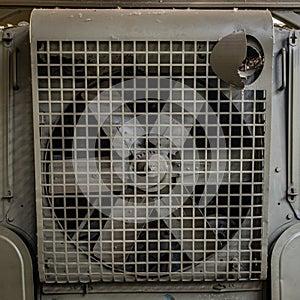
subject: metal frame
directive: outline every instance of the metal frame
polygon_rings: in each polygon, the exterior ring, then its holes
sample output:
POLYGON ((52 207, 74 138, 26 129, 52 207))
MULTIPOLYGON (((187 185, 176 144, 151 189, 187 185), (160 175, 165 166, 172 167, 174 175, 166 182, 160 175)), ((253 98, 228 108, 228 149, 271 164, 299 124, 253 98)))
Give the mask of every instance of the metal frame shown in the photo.
POLYGON ((34 186, 32 120, 32 105, 30 69, 29 27, 27 23, 24 23, 19 26, 5 28, 3 31, 0 52, 5 54, 0 64, 2 69, 4 87, 1 90, 1 112, 3 115, 1 127, 1 140, 0 145, 4 147, 0 152, 2 169, 0 196, 1 196, 0 221, 2 225, 7 227, 12 228, 28 241, 34 253, 36 246, 35 201, 34 186), (23 65, 18 62, 22 61, 23 65))
POLYGON ((289 88, 289 100, 288 105, 289 109, 288 146, 288 182, 287 199, 294 211, 296 218, 300 219, 300 202, 299 198, 300 180, 299 155, 299 148, 300 144, 299 137, 300 124, 298 116, 300 108, 297 100, 299 92, 298 84, 299 80, 299 66, 300 60, 298 40, 299 40, 299 31, 291 31, 289 38, 289 51, 290 55, 289 60, 290 64, 289 71, 290 69, 289 80, 290 83, 289 88))
POLYGON ((91 295, 100 293, 106 295, 110 295, 114 290, 116 294, 120 293, 124 294, 137 292, 143 294, 149 293, 151 294, 168 292, 169 293, 177 293, 181 295, 191 293, 191 294, 206 293, 216 294, 243 291, 243 292, 247 291, 256 292, 262 291, 264 287, 264 283, 261 281, 242 281, 240 282, 207 282, 203 283, 197 282, 178 282, 174 283, 170 282, 159 282, 161 283, 150 282, 141 284, 139 283, 99 283, 77 284, 43 284, 42 289, 43 293, 47 295, 50 294, 66 294, 70 293, 77 294, 87 294, 91 295))
POLYGON ((0 189, 0 195, 2 203, 0 210, 0 223, 4 220, 5 216, 5 212, 7 208, 7 199, 10 199, 11 195, 11 176, 11 172, 9 172, 9 120, 10 112, 9 114, 10 92, 10 88, 9 75, 10 71, 9 46, 9 41, 5 40, 7 38, 7 34, 3 29, 0 33, 1 37, 0 54, 1 58, 0 62, 1 74, 5 74, 7 76, 3 76, 3 80, 1 86, 1 94, 0 96, 2 101, 0 102, 1 120, 1 124, 0 128, 1 138, 0 144, 1 148, 0 153, 1 180, 0 189))
POLYGON ((174 0, 154 1, 112 1, 106 0, 100 2, 96 0, 87 1, 80 1, 80 2, 72 0, 63 0, 58 2, 54 0, 42 1, 38 0, 32 1, 21 0, 17 1, 5 0, 1 0, 0 6, 7 7, 78 7, 101 8, 114 8, 118 7, 129 8, 159 8, 166 8, 171 7, 184 8, 188 7, 195 8, 210 8, 208 9, 217 8, 258 8, 262 9, 266 8, 285 9, 296 9, 300 8, 299 1, 278 1, 274 2, 270 1, 241 0, 233 1, 205 1, 201 0, 187 1, 178 1, 174 0))
MULTIPOLYGON (((176 40, 185 40, 188 35, 188 40, 218 40, 219 38, 235 31, 245 29, 247 33, 254 36, 262 43, 265 53, 272 54, 272 23, 269 12, 257 12, 253 15, 256 19, 255 27, 252 24, 252 12, 243 12, 235 13, 234 11, 226 12, 177 11, 122 11, 116 10, 98 11, 88 11, 84 10, 80 11, 74 10, 57 11, 53 15, 53 11, 40 10, 34 12, 31 27, 32 56, 33 68, 32 70, 34 79, 38 77, 37 68, 37 41, 52 40, 63 40, 67 37, 76 40, 83 40, 91 41, 99 39, 99 32, 95 30, 87 30, 87 24, 92 24, 93 28, 102 28, 101 37, 105 40, 124 40, 128 39, 128 30, 125 24, 135 24, 137 18, 143 18, 143 30, 135 31, 135 39, 140 40, 144 40, 147 35, 154 39, 173 40, 176 33, 176 40), (214 24, 215 20, 218 20, 218 30, 212 29, 211 25, 209 30, 200 32, 192 29, 196 23, 201 29, 206 23, 214 24), (178 23, 179 17, 189 21, 186 25, 185 30, 178 31, 173 25, 178 23), (107 19, 106 24, 117 17, 120 22, 124 22, 124 25, 120 26, 112 22, 107 30, 102 25, 105 17, 107 19), (161 32, 160 18, 165 22, 170 22, 170 26, 165 27, 167 31, 161 32), (66 22, 71 22, 71 26, 61 25, 66 22), (100 13, 101 17, 99 24, 97 15, 100 13), (59 30, 62 26, 67 29, 65 31, 59 30), (264 30, 257 31, 256 28, 264 28, 264 30), (236 22, 232 22, 232 18, 236 18, 236 22), (152 23, 154 15, 156 22, 152 23), (205 14, 205 18, 200 17, 205 14), (152 25, 147 27, 147 23, 152 25), (176 17, 176 22, 173 21, 176 17), (119 28, 125 29, 124 31, 119 28)), ((41 280, 44 281, 44 237, 42 234, 44 220, 41 212, 45 208, 42 203, 42 191, 40 182, 42 182, 40 161, 39 132, 39 127, 43 127, 39 118, 38 103, 39 97, 38 93, 39 89, 37 80, 33 80, 35 129, 36 151, 37 195, 38 234, 39 260, 41 280)), ((272 55, 266 55, 265 60, 265 65, 261 77, 251 87, 251 89, 262 89, 267 91, 267 121, 270 117, 271 81, 271 74, 267 74, 270 69, 272 61, 272 55)), ((262 209, 263 235, 261 238, 262 248, 262 262, 261 279, 266 278, 266 253, 267 245, 266 241, 267 233, 266 229, 267 217, 267 188, 265 194, 264 205, 262 209)), ((269 152, 269 146, 268 135, 270 123, 267 123, 266 140, 266 153, 269 152)), ((268 186, 268 167, 265 168, 265 185, 268 186)), ((269 158, 268 153, 265 158, 265 164, 267 167, 269 158)), ((65 278, 61 277, 61 281, 66 282, 65 278)), ((64 237, 60 237, 63 242, 64 237)), ((59 251, 67 251, 62 249, 59 251)))

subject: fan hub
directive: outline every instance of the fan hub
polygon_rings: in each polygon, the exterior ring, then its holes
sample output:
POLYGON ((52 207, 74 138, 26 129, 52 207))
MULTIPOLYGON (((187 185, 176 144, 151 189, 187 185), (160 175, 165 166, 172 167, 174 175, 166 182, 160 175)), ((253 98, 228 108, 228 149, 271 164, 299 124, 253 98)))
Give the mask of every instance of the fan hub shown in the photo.
POLYGON ((130 181, 138 188, 145 191, 154 192, 162 189, 168 184, 170 176, 169 175, 172 167, 170 161, 169 157, 165 154, 159 154, 154 151, 148 151, 150 152, 141 153, 137 155, 136 159, 131 162, 131 168, 130 181))
POLYGON ((150 176, 149 177, 149 179, 157 179, 157 182, 161 182, 161 181, 165 176, 167 171, 168 173, 169 169, 169 165, 165 157, 161 155, 157 154, 154 154, 149 156, 149 159, 146 164, 145 169, 146 175, 150 176))

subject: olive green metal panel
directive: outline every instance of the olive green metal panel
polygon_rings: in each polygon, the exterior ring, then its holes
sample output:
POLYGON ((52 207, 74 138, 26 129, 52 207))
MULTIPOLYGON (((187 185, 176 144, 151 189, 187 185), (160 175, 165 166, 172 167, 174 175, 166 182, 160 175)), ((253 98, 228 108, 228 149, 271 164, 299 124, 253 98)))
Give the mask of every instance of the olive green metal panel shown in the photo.
POLYGON ((1 300, 30 300, 34 299, 34 294, 33 273, 31 259, 28 249, 23 242, 15 233, 8 229, 0 226, 0 282, 1 300))
MULTIPOLYGON (((36 177, 39 262, 41 281, 49 283, 68 283, 96 281, 123 281, 126 268, 126 260, 117 261, 122 265, 121 273, 115 271, 116 276, 111 280, 111 267, 107 268, 105 262, 111 262, 111 254, 115 255, 118 248, 99 250, 98 236, 92 237, 98 242, 90 246, 90 253, 111 253, 104 259, 96 256, 96 263, 87 260, 87 250, 81 251, 77 245, 81 246, 81 235, 77 244, 64 233, 72 231, 68 224, 64 227, 59 227, 59 219, 75 219, 79 229, 86 230, 84 222, 93 222, 91 213, 82 218, 74 217, 79 215, 57 217, 57 202, 48 202, 49 193, 45 186, 53 187, 53 199, 57 199, 57 195, 63 192, 55 187, 65 186, 61 183, 63 173, 61 167, 64 163, 67 170, 71 165, 71 160, 57 155, 54 160, 48 158, 47 152, 53 151, 53 146, 57 140, 63 138, 59 132, 54 139, 54 134, 48 134, 53 130, 55 118, 61 118, 64 110, 63 106, 77 99, 73 95, 79 91, 79 87, 72 84, 72 88, 64 86, 53 86, 53 82, 66 82, 64 76, 72 78, 64 73, 57 73, 53 71, 57 64, 54 58, 61 57, 60 69, 65 70, 66 54, 77 59, 85 50, 88 54, 82 57, 90 57, 90 44, 97 48, 98 41, 105 45, 105 49, 93 50, 94 61, 86 61, 86 63, 102 70, 102 66, 98 66, 96 62, 104 60, 103 52, 108 58, 108 48, 114 50, 115 45, 121 45, 117 53, 128 52, 136 52, 144 54, 151 58, 158 48, 152 48, 153 42, 160 41, 159 49, 168 56, 168 61, 172 61, 169 48, 170 42, 176 47, 175 41, 181 44, 187 40, 192 49, 196 49, 194 41, 204 41, 200 49, 205 49, 205 58, 210 54, 208 45, 233 32, 243 30, 260 42, 265 53, 264 64, 264 69, 259 79, 241 95, 237 95, 238 103, 256 101, 257 123, 249 121, 252 125, 261 128, 255 132, 256 141, 260 139, 266 130, 266 137, 269 136, 269 119, 271 90, 272 38, 273 29, 271 16, 269 12, 261 11, 254 12, 242 11, 238 12, 230 11, 223 12, 219 11, 150 10, 36 10, 32 13, 31 26, 31 37, 34 115, 35 119, 36 177), (59 175, 45 178, 45 173, 52 169, 59 175), (266 128, 261 127, 266 113, 266 128), (86 45, 86 49, 78 50, 78 45, 86 45), (73 88, 72 97, 67 99, 67 95, 73 88), (63 97, 54 98, 58 91, 63 97), (96 59, 97 53, 101 56, 101 60, 96 59), (64 47, 70 44, 69 51, 64 47), (52 167, 47 167, 51 160, 52 167), (47 73, 50 69, 55 73, 47 73), (53 182, 47 179, 53 177, 53 182), (127 41, 134 42, 127 45, 127 41)), ((264 177, 264 185, 268 187, 268 176, 261 176, 254 182, 250 182, 256 197, 253 208, 252 213, 247 216, 248 223, 242 221, 245 234, 230 238, 230 253, 242 253, 240 258, 231 258, 231 254, 220 261, 216 259, 211 264, 215 268, 212 273, 219 272, 222 264, 228 271, 221 271, 225 274, 233 272, 236 279, 266 279, 266 246, 267 205, 268 193, 267 188, 263 196, 260 188, 264 177), (249 249, 253 249, 259 257, 250 256, 245 260, 242 255, 249 253, 249 249), (232 260, 241 263, 236 269, 232 269, 232 260), (254 227, 252 241, 246 239, 254 227), (253 236, 256 242, 252 242, 253 236), (246 274, 256 274, 250 276, 246 274)), ((182 271, 185 281, 201 281, 203 272, 200 262, 197 267, 196 271, 190 269, 182 271), (196 274, 193 278, 189 275, 196 274)), ((268 163, 269 143, 267 138, 264 140, 265 150, 265 168, 255 169, 255 174, 268 174, 268 163)), ((159 281, 179 280, 173 276, 174 271, 167 269, 168 275, 173 277, 162 276, 159 281)), ((123 227, 115 231, 127 230, 132 233, 136 232, 135 237, 139 237, 139 228, 123 227)), ((77 197, 74 189, 70 189, 58 198, 68 196, 77 197)), ((231 155, 238 158, 241 164, 241 158, 250 157, 239 152, 231 155)), ((114 237, 113 242, 122 244, 124 235, 114 237)), ((100 114, 107 116, 110 112, 101 105, 100 114)), ((67 176, 69 181, 66 186, 75 186, 73 177, 67 176)), ((102 232, 112 231, 111 225, 107 226, 102 232)), ((65 200, 68 205, 64 210, 69 213, 70 201, 65 200)), ((143 275, 137 278, 142 281, 149 278, 143 275)), ((87 95, 90 91, 90 86, 84 86, 87 95)), ((79 211, 83 205, 79 204, 74 208, 79 211)), ((226 211, 230 211, 229 204, 224 204, 226 211)), ((193 53, 184 43, 186 52, 193 53)), ((106 61, 107 65, 114 63, 113 59, 106 61)), ((260 159, 261 155, 253 155, 253 159, 260 159)), ((112 240, 109 236, 106 243, 111 245, 112 240)), ((234 91, 228 89, 226 93, 231 95, 234 91)), ((75 60, 71 63, 75 65, 81 61, 75 60)), ((95 230, 96 227, 89 226, 88 230, 95 230)), ((196 251, 202 251, 203 247, 197 247, 196 251)), ((110 221, 110 217, 105 219, 105 224, 110 221)), ((220 249, 214 249, 219 256, 220 249)), ((180 53, 180 63, 182 56, 182 52, 173 50, 180 53)), ((101 72, 98 77, 103 80, 101 72)), ((123 202, 116 203, 121 207, 123 202)), ((257 142, 256 149, 261 146, 257 142)), ((157 238, 153 238, 154 242, 158 242, 157 238)), ((255 114, 252 110, 251 104, 251 115, 255 114)), ((192 170, 189 166, 186 171, 192 170)), ((95 186, 99 187, 98 180, 95 186)), ((118 256, 119 260, 124 256, 118 256)), ((80 77, 77 72, 76 78, 80 77)), ((206 271, 207 276, 211 273, 206 271)), ((194 159, 198 157, 193 154, 194 159)), ((240 106, 245 107, 246 103, 240 106)), ((243 201, 248 198, 243 197, 243 201)), ((141 265, 140 261, 135 261, 141 265)), ((216 279, 221 280, 221 276, 216 279)), ((157 65, 161 64, 155 61, 157 65)))
POLYGON ((35 206, 33 158, 33 136, 32 113, 32 107, 30 67, 28 23, 24 22, 17 26, 4 28, 0 40, 0 68, 1 72, 0 95, 0 196, 1 200, 0 211, 0 224, 6 227, 12 226, 13 230, 19 234, 31 244, 31 248, 35 249, 35 206))
POLYGON ((298 274, 300 267, 299 252, 300 254, 300 224, 296 224, 285 231, 278 240, 275 245, 272 256, 271 268, 272 284, 272 300, 298 300, 300 292, 299 282, 299 278, 298 274))

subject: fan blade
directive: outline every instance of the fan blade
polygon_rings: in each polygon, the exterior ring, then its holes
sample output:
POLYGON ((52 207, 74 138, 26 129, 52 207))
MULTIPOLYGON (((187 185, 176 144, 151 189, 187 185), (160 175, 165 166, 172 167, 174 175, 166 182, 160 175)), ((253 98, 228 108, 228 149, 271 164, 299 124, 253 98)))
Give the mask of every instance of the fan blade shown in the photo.
POLYGON ((165 146, 168 149, 172 149, 172 153, 173 152, 178 150, 175 148, 181 149, 183 148, 186 140, 189 136, 192 125, 187 125, 189 126, 184 125, 176 120, 172 118, 172 120, 168 114, 162 114, 158 115, 152 115, 150 120, 150 116, 148 121, 152 122, 148 125, 148 130, 149 140, 154 146, 158 146, 159 143, 161 148, 165 146))
POLYGON ((53 190, 49 192, 55 195, 71 194, 75 195, 81 192, 86 195, 91 195, 100 194, 111 191, 117 192, 121 192, 123 188, 123 183, 119 176, 119 173, 111 169, 111 163, 109 157, 103 157, 100 164, 98 160, 87 159, 83 159, 58 161, 54 161, 49 173, 53 181, 53 190))
POLYGON ((174 212, 172 215, 172 219, 167 218, 163 219, 164 222, 170 230, 172 234, 176 240, 181 246, 182 251, 192 260, 199 260, 203 257, 204 253, 203 248, 204 250, 204 242, 203 244, 204 235, 203 224, 204 224, 203 220, 199 219, 182 219, 181 214, 177 216, 174 212), (196 229, 191 226, 195 226, 202 229, 196 229), (198 250, 202 250, 201 252, 196 251, 198 250), (196 241, 200 239, 202 241, 196 241))
POLYGON ((114 136, 112 136, 112 142, 113 154, 114 158, 120 160, 120 159, 125 159, 131 155, 131 154, 135 155, 138 153, 137 149, 144 148, 140 143, 141 137, 144 137, 146 134, 145 120, 145 116, 141 115, 136 118, 132 118, 125 123, 120 125, 116 131, 114 136))
POLYGON ((106 120, 102 123, 102 128, 106 135, 106 136, 111 137, 117 134, 118 131, 120 126, 131 120, 134 116, 127 104, 123 104, 125 105, 119 105, 111 114, 107 116, 106 120))
POLYGON ((192 198, 189 198, 182 207, 179 208, 172 213, 171 217, 165 218, 163 220, 172 233, 176 240, 181 246, 182 250, 192 261, 199 260, 203 259, 204 255, 206 255, 205 250, 214 250, 214 245, 204 240, 212 239, 216 236, 211 232, 206 229, 211 227, 206 220, 202 211, 193 203, 192 198))
POLYGON ((141 223, 127 223, 124 221, 122 221, 111 219, 106 222, 104 227, 101 231, 100 238, 96 243, 93 249, 94 255, 100 259, 109 263, 121 262, 125 262, 128 256, 129 256, 129 252, 133 250, 135 245, 135 242, 138 238, 140 231, 137 230, 144 228, 145 224, 141 223))
POLYGON ((139 231, 147 225, 143 222, 136 222, 137 219, 144 219, 144 213, 139 216, 139 210, 134 207, 134 202, 126 201, 120 198, 119 198, 114 204, 105 224, 101 232, 99 239, 96 243, 93 250, 95 256, 107 262, 115 263, 116 262, 125 262, 130 253, 134 248, 141 231, 139 231))
POLYGON ((79 246, 81 250, 88 251, 92 250, 90 248, 92 241, 96 239, 99 234, 98 232, 99 222, 97 221, 91 221, 90 217, 91 218, 96 210, 97 209, 88 209, 85 216, 79 220, 78 219, 79 226, 77 223, 76 230, 73 237, 72 235, 72 240, 73 240, 77 241, 79 246), (93 224, 96 224, 97 231, 91 231, 88 229, 93 229, 93 224))
POLYGON ((187 102, 183 104, 181 99, 181 101, 177 104, 175 101, 174 103, 170 102, 165 103, 161 111, 161 114, 169 116, 173 119, 174 119, 176 124, 183 124, 187 132, 190 132, 191 128, 196 125, 195 124, 195 116, 191 113, 188 112, 194 111, 194 107, 192 106, 195 105, 188 102, 187 102))
MULTIPOLYGON (((184 124, 186 131, 189 132, 194 125, 195 127, 195 119, 198 117, 192 112, 197 111, 199 114, 203 109, 205 102, 201 101, 201 100, 205 100, 200 94, 196 94, 197 100, 199 100, 196 104, 190 101, 184 101, 184 89, 182 83, 172 80, 172 90, 177 92, 170 93, 170 96, 164 104, 163 109, 162 107, 161 113, 171 116, 178 124, 184 124), (196 111, 194 106, 194 105, 196 105, 196 111)), ((187 87, 187 90, 190 91, 190 87, 187 87)))

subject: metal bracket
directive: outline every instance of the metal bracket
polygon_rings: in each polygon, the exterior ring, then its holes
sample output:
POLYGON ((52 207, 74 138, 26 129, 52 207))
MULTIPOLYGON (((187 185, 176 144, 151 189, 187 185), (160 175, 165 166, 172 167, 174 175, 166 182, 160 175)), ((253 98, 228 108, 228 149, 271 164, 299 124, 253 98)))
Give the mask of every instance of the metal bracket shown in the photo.
POLYGON ((299 37, 300 32, 295 30, 290 32, 289 41, 289 83, 288 106, 288 179, 287 177, 288 182, 287 199, 292 208, 297 219, 300 219, 300 198, 299 194, 300 188, 300 120, 299 116, 300 112, 300 103, 299 98, 300 94, 299 83, 300 78, 299 73, 300 60, 299 37))
POLYGON ((13 199, 13 195, 12 195, 11 191, 8 191, 5 196, 2 197, 2 200, 9 200, 13 199))
POLYGON ((287 75, 286 58, 286 48, 283 47, 280 51, 280 52, 282 59, 282 83, 279 89, 280 90, 284 90, 286 88, 287 84, 287 75))
POLYGON ((10 131, 11 125, 12 87, 16 82, 12 83, 12 77, 16 78, 16 76, 12 76, 14 68, 13 64, 12 55, 15 51, 13 45, 13 40, 14 32, 8 28, 0 31, 0 56, 1 60, 0 67, 0 72, 2 76, 2 80, 0 86, 0 96, 1 100, 0 107, 0 134, 1 160, 0 164, 1 168, 0 195, 1 202, 0 213, 0 221, 4 221, 8 213, 11 206, 13 196, 12 189, 12 172, 11 156, 12 150, 11 148, 12 144, 10 131))
POLYGON ((289 195, 288 199, 290 202, 294 202, 296 196, 300 195, 299 194, 296 190, 294 186, 293 185, 289 187, 287 193, 288 197, 289 195))
POLYGON ((297 44, 297 39, 298 39, 295 31, 292 31, 289 38, 289 45, 292 46, 296 46, 297 44))
POLYGON ((14 35, 11 29, 10 31, 9 28, 5 28, 7 29, 2 30, 0 36, 0 42, 4 42, 4 46, 7 47, 11 47, 12 45, 12 43, 14 39, 14 35))
POLYGON ((13 203, 13 198, 14 198, 11 192, 12 191, 7 191, 7 193, 3 196, 1 200, 2 200, 1 206, 0 211, 1 209, 1 215, 0 222, 2 222, 5 220, 9 222, 12 222, 13 220, 13 218, 8 216, 13 203))

